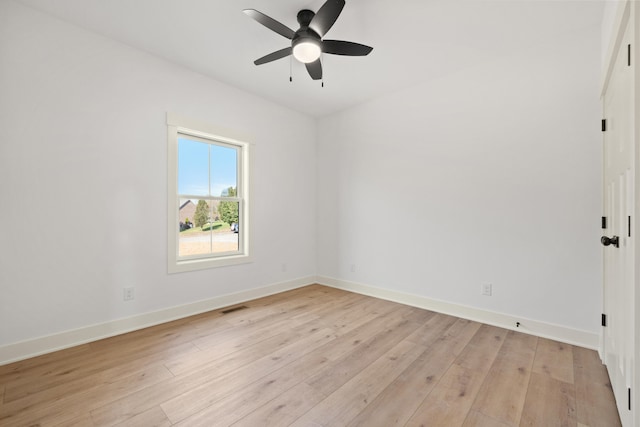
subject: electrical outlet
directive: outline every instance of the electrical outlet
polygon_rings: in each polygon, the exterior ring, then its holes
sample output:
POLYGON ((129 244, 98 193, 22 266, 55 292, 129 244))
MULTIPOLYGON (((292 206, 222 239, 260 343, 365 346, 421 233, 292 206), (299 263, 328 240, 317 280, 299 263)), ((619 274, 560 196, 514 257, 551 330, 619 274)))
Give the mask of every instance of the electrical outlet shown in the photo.
POLYGON ((134 289, 133 287, 129 287, 127 288, 123 288, 123 300, 125 301, 129 301, 134 299, 134 289))
POLYGON ((356 272, 356 268, 355 264, 351 264, 350 266, 350 270, 353 274, 354 273, 356 272))
POLYGON ((281 271, 283 272, 287 272, 287 265, 286 263, 282 263, 281 267, 281 271))
POLYGON ((492 294, 492 284, 482 284, 481 287, 481 295, 487 296, 491 296, 492 294))

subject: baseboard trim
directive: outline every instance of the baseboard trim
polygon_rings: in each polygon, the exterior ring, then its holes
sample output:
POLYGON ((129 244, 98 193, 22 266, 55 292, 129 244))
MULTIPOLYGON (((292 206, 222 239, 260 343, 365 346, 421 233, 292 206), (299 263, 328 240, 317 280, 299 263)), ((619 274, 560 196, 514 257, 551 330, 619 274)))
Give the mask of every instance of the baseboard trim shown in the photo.
POLYGON ((597 333, 574 329, 563 326, 481 309, 429 298, 423 296, 406 293, 328 277, 318 276, 316 283, 336 288, 424 309, 454 316, 524 333, 554 340, 595 350, 599 350, 599 337, 597 333), (516 322, 520 322, 520 326, 516 328, 516 322))
POLYGON ((0 346, 0 366, 79 345, 149 327, 247 301, 302 287, 316 283, 344 290, 471 320, 591 349, 599 351, 599 334, 563 326, 447 302, 426 297, 323 276, 309 276, 301 278, 216 297, 209 299, 94 325, 11 344, 0 346), (520 322, 520 327, 516 327, 516 322, 520 322))
POLYGON ((315 275, 301 278, 216 297, 191 303, 98 324, 11 344, 0 346, 0 365, 3 365, 71 347, 172 321, 213 310, 305 286, 316 283, 315 275))

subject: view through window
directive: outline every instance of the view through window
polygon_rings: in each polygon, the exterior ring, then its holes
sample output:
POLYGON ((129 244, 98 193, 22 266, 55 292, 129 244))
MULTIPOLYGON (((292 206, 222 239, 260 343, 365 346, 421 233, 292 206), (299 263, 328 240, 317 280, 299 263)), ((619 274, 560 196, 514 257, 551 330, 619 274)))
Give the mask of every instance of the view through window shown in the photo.
POLYGON ((186 257, 219 254, 236 253, 241 250, 240 234, 243 228, 240 222, 240 200, 238 196, 238 153, 241 148, 213 142, 204 142, 200 139, 188 135, 178 134, 178 182, 179 204, 179 237, 178 254, 181 258, 186 257))
POLYGON ((169 234, 169 268, 170 272, 191 270, 248 261, 247 180, 247 144, 229 139, 215 136, 201 131, 173 125, 169 121, 169 151, 170 161, 174 166, 169 175, 169 234))

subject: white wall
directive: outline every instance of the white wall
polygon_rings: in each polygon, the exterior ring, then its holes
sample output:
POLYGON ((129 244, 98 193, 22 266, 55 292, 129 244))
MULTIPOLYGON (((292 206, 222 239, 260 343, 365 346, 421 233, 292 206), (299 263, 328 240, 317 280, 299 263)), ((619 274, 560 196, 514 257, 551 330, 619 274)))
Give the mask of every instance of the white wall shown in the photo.
POLYGON ((316 274, 596 332, 600 301, 600 148, 598 84, 600 29, 584 28, 556 44, 524 48, 514 55, 388 96, 316 121, 172 64, 4 0, 0 5, 0 224, 0 346, 316 274), (167 110, 254 137, 254 263, 246 265, 173 275, 166 274, 166 114, 167 110), (122 302, 123 286, 136 286, 136 300, 122 302), (480 297, 480 283, 493 283, 494 296, 480 297), (317 133, 319 139, 299 137, 317 133))
POLYGON ((315 184, 315 139, 299 135, 315 135, 316 125, 314 120, 133 49, 69 25, 9 1, 0 4, 0 220, 0 346, 11 343, 272 284, 315 275, 315 184), (167 158, 166 115, 169 111, 252 137, 254 160, 254 239, 252 264, 172 275, 167 275, 167 158), (122 287, 135 286, 135 301, 122 302, 122 287))
POLYGON ((598 90, 600 63, 600 29, 596 26, 573 32, 554 44, 524 47, 510 57, 488 63, 381 98, 319 121, 318 161, 318 275, 554 324, 597 333, 601 299, 601 265, 599 240, 601 135, 598 90), (493 297, 480 296, 481 283, 493 283, 493 297))

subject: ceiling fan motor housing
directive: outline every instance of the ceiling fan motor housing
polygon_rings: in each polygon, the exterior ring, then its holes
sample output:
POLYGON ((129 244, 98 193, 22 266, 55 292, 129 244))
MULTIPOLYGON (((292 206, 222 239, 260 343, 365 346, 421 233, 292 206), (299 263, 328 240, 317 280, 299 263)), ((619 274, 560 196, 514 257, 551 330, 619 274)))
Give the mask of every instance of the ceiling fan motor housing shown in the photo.
POLYGON ((308 27, 308 26, 314 17, 316 13, 312 11, 307 9, 303 9, 298 12, 297 16, 297 20, 301 27, 308 27))
POLYGON ((322 51, 321 36, 309 27, 309 24, 315 15, 314 11, 303 9, 297 13, 297 18, 300 28, 296 31, 292 41, 293 54, 295 58, 304 63, 308 63, 316 61, 322 51))

